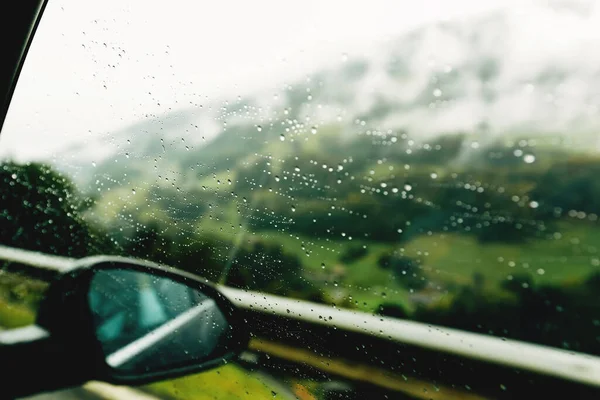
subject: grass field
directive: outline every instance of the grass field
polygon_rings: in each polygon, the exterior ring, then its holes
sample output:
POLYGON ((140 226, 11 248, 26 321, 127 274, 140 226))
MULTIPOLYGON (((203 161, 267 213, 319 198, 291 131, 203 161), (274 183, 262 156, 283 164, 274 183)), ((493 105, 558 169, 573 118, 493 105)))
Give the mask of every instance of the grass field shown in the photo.
POLYGON ((9 329, 21 327, 34 323, 35 319, 35 312, 28 307, 21 304, 16 304, 1 298, 0 299, 0 329, 9 329))
POLYGON ((230 364, 211 371, 147 385, 145 389, 169 399, 192 399, 196 400, 221 399, 225 400, 250 399, 274 399, 276 392, 255 373, 246 370, 234 364, 230 364))
POLYGON ((18 274, 10 273, 0 270, 0 328, 5 329, 15 328, 25 326, 31 324, 35 321, 35 317, 38 304, 44 293, 47 287, 47 283, 18 274))
POLYGON ((593 272, 600 270, 595 248, 600 239, 600 229, 584 224, 578 225, 563 223, 558 231, 561 235, 559 239, 543 240, 533 240, 520 244, 497 243, 481 244, 474 237, 455 234, 420 236, 405 246, 405 254, 410 257, 420 257, 424 259, 424 265, 441 279, 461 283, 469 283, 474 273, 480 273, 492 284, 507 279, 508 275, 529 274, 538 284, 561 284, 576 283, 593 272))
POLYGON ((480 243, 472 236, 454 233, 422 235, 407 243, 395 245, 362 241, 316 239, 275 231, 265 231, 247 234, 246 237, 255 237, 264 241, 281 245, 286 252, 296 255, 302 262, 307 277, 318 282, 319 278, 331 276, 330 272, 336 269, 342 272, 336 286, 330 281, 321 279, 324 291, 344 290, 358 308, 370 311, 375 309, 382 301, 401 304, 410 309, 408 298, 409 292, 395 281, 391 272, 380 268, 377 263, 380 256, 392 250, 397 250, 409 257, 422 260, 422 270, 428 280, 440 284, 442 289, 449 284, 472 284, 474 275, 478 274, 484 278, 484 289, 491 294, 499 290, 500 283, 515 275, 528 274, 536 284, 569 285, 578 284, 595 271, 600 271, 600 257, 596 252, 596 247, 600 240, 600 229, 591 224, 562 222, 558 227, 559 236, 555 239, 533 240, 521 243, 480 243), (339 260, 340 255, 350 246, 366 246, 368 252, 366 256, 352 263, 344 264, 339 260))

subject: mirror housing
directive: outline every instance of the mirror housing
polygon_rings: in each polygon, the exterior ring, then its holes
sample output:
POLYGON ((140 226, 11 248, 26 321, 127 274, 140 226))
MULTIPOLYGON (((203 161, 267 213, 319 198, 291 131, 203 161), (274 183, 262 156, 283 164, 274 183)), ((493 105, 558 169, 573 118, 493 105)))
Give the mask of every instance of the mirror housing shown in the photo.
POLYGON ((143 261, 117 257, 91 257, 82 260, 71 270, 61 275, 51 284, 39 309, 35 326, 23 328, 11 335, 4 331, 0 337, 0 354, 10 354, 20 365, 12 364, 7 376, 22 381, 19 371, 29 376, 36 376, 35 382, 28 382, 27 387, 13 390, 15 397, 48 390, 55 390, 84 383, 89 380, 99 380, 120 385, 137 385, 181 376, 217 367, 234 358, 247 348, 249 335, 236 307, 209 282, 189 273, 143 261))

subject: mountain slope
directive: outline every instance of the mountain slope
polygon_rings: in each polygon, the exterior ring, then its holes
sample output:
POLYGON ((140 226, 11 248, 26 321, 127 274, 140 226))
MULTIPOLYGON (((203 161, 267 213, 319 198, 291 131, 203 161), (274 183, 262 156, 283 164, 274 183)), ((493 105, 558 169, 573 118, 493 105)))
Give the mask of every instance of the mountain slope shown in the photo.
POLYGON ((405 133, 419 143, 444 133, 467 132, 481 147, 490 144, 500 135, 559 135, 572 137, 574 145, 596 150, 595 132, 600 126, 600 54, 595 50, 600 42, 600 32, 595 28, 600 9, 591 2, 556 2, 537 2, 495 11, 486 15, 428 25, 393 40, 377 44, 365 55, 344 58, 338 67, 315 72, 302 81, 284 85, 279 93, 253 93, 235 100, 209 104, 202 108, 183 109, 148 118, 134 125, 101 137, 86 150, 82 147, 69 150, 61 157, 64 169, 83 171, 93 161, 98 165, 94 171, 77 174, 79 182, 88 182, 94 174, 117 173, 118 168, 143 171, 152 163, 163 169, 183 171, 191 165, 205 165, 218 170, 235 167, 238 162, 259 153, 268 153, 274 142, 304 135, 299 141, 310 142, 310 132, 319 132, 319 128, 332 124, 339 126, 343 136, 353 138, 358 133, 370 130, 405 133))

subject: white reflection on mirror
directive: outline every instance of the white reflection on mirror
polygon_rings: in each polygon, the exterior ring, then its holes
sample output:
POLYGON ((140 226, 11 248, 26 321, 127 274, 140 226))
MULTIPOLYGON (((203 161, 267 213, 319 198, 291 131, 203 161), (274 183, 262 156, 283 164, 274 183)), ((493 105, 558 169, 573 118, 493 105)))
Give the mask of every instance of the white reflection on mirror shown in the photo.
POLYGON ((107 364, 116 370, 131 373, 143 373, 161 371, 182 366, 207 362, 222 355, 229 326, 226 319, 214 300, 194 288, 166 277, 133 270, 121 269, 105 269, 96 272, 91 283, 88 298, 93 317, 96 335, 106 356, 107 364))

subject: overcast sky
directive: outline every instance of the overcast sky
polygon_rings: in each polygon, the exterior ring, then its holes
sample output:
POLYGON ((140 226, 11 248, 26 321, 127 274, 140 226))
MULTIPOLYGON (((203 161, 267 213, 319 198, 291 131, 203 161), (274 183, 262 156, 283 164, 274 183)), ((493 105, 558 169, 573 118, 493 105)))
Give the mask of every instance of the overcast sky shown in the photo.
POLYGON ((50 0, 25 64, 0 140, 0 154, 23 159, 48 158, 66 146, 121 128, 151 113, 160 114, 176 108, 205 103, 217 96, 242 95, 252 89, 273 87, 324 65, 339 63, 346 52, 350 56, 368 50, 370 46, 426 23, 484 12, 507 5, 507 1, 454 0, 392 1, 278 1, 224 1, 72 0, 50 0))

